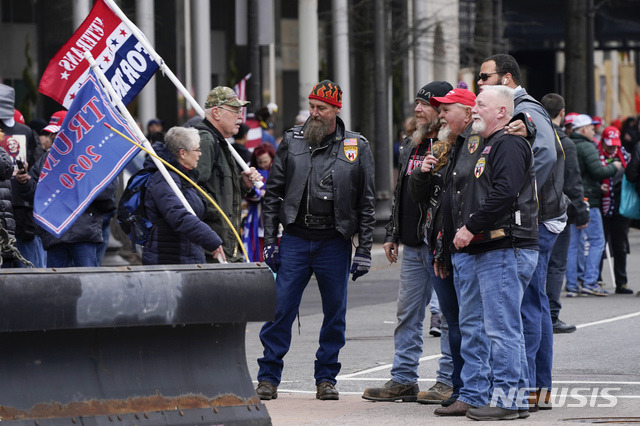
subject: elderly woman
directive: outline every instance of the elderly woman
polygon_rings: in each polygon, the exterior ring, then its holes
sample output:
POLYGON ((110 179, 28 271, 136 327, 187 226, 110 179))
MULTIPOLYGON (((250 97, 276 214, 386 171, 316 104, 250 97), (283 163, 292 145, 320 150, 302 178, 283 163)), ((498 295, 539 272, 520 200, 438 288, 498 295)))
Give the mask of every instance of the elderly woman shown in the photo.
MULTIPOLYGON (((206 210, 205 200, 195 188, 176 173, 169 169, 169 174, 194 210, 195 216, 187 210, 164 178, 161 173, 154 173, 149 180, 145 196, 145 206, 148 218, 153 225, 148 241, 145 245, 142 260, 143 264, 175 264, 206 263, 204 250, 212 251, 215 258, 219 253, 224 258, 220 238, 203 220, 206 210)), ((191 128, 173 127, 166 134, 164 147, 156 143, 157 154, 193 180, 197 180, 196 166, 201 155, 200 148, 200 138, 197 130, 191 128)))

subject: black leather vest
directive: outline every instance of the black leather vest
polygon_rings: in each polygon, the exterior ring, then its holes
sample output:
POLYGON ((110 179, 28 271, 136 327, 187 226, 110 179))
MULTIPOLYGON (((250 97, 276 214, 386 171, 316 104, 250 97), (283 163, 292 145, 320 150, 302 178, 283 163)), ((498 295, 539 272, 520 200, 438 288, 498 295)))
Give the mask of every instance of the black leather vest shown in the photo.
MULTIPOLYGON (((537 222, 538 210, 535 183, 535 169, 532 155, 526 179, 518 194, 517 199, 506 214, 496 220, 492 226, 474 237, 471 244, 480 244, 485 242, 507 237, 514 239, 524 238, 528 239, 537 238, 538 234, 537 222)), ((467 156, 463 151, 455 169, 462 165, 467 167, 459 170, 466 170, 465 179, 458 178, 460 184, 464 179, 465 189, 459 193, 461 186, 455 185, 458 212, 457 229, 461 228, 472 214, 479 208, 492 189, 492 166, 488 159, 491 146, 504 135, 504 131, 500 131, 484 142, 483 146, 467 156), (476 158, 475 163, 470 166, 471 158, 476 158)), ((520 143, 525 143, 530 150, 530 144, 522 137, 520 143)), ((467 148, 472 140, 473 136, 467 142, 467 148)), ((454 176, 454 182, 460 174, 454 176)))

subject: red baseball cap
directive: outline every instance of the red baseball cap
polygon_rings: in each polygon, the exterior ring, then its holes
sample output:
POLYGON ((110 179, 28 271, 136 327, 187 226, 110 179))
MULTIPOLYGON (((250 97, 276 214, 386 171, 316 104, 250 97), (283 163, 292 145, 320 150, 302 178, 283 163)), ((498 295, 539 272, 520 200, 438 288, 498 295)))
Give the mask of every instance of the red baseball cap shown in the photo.
POLYGON ((449 91, 445 96, 441 97, 432 97, 428 100, 433 107, 438 107, 442 104, 448 104, 459 103, 464 105, 473 107, 475 104, 476 95, 472 92, 467 89, 456 88, 449 91))
POLYGON ((597 126, 601 124, 602 124, 602 118, 598 116, 594 116, 593 119, 593 123, 596 127, 597 126))
POLYGON ((43 132, 58 133, 65 117, 68 111, 61 110, 54 113, 51 117, 49 123, 42 131, 43 132))
POLYGON ((607 126, 604 130, 602 134, 602 140, 605 145, 610 146, 621 146, 620 133, 618 129, 614 126, 607 126))
POLYGON ((575 112, 567 113, 564 119, 564 123, 565 125, 574 123, 573 122, 573 121, 579 114, 575 112))
POLYGON ((25 124, 25 122, 24 117, 22 113, 16 109, 14 109, 14 120, 19 123, 24 124, 25 124))

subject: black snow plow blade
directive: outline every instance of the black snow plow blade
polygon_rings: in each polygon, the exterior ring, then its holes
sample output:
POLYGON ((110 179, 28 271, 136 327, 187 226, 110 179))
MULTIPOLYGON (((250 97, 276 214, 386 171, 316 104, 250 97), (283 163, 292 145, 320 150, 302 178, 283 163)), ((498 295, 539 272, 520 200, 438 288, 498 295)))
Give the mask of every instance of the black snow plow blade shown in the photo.
POLYGON ((259 264, 179 265, 143 267, 41 269, 5 269, 0 276, 0 332, 3 348, 0 357, 0 420, 3 424, 44 425, 114 425, 271 424, 268 412, 255 393, 247 368, 245 352, 245 327, 247 322, 272 320, 275 310, 275 286, 272 274, 268 268, 259 264))

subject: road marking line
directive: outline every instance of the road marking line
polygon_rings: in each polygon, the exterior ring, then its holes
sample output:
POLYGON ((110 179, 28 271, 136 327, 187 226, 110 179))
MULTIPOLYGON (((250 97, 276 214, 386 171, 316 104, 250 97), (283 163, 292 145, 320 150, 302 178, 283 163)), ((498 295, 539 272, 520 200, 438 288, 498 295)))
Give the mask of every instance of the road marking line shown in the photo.
MULTIPOLYGON (((593 384, 626 385, 640 385, 640 382, 630 381, 613 381, 591 380, 593 381, 585 380, 578 381, 576 380, 554 380, 553 383, 554 385, 563 384, 593 384)), ((388 381, 390 378, 375 377, 371 377, 367 378, 357 377, 339 376, 336 378, 345 381, 388 381)), ((421 382, 434 382, 438 379, 434 378, 419 378, 418 381, 421 382)))
POLYGON ((636 312, 634 313, 628 314, 615 317, 603 320, 577 325, 576 328, 582 328, 597 325, 616 321, 635 317, 640 316, 640 312, 636 312))
MULTIPOLYGON (((354 373, 343 375, 336 377, 337 380, 340 379, 350 378, 356 376, 361 375, 392 368, 393 364, 386 364, 379 366, 364 370, 354 373)), ((440 358, 441 354, 432 355, 420 358, 419 361, 421 362, 440 358)))

